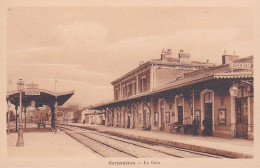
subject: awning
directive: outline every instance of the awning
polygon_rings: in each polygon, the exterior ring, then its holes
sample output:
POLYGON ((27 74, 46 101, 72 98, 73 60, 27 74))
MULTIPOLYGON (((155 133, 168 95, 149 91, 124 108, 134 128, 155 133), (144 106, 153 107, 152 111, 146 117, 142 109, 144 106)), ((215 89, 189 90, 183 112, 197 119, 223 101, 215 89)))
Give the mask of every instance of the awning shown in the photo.
MULTIPOLYGON (((37 107, 41 107, 44 105, 46 105, 50 107, 54 106, 56 97, 58 98, 57 99, 58 106, 62 106, 74 93, 74 91, 72 91, 56 93, 56 95, 55 97, 55 93, 47 90, 41 89, 39 89, 40 94, 38 95, 29 95, 25 94, 25 89, 22 93, 22 103, 24 107, 26 107, 30 106, 32 101, 35 101, 35 106, 37 107)), ((7 93, 7 97, 10 101, 10 102, 16 106, 19 106, 19 95, 20 95, 18 90, 14 91, 12 91, 7 93)))
POLYGON ((133 100, 147 96, 150 96, 158 93, 163 92, 170 90, 175 89, 194 84, 215 79, 252 79, 253 77, 253 73, 251 72, 235 72, 231 73, 216 73, 212 75, 208 75, 206 74, 202 75, 198 75, 198 77, 194 76, 195 77, 190 77, 179 79, 168 84, 154 89, 155 90, 150 91, 140 94, 125 98, 119 100, 102 103, 87 107, 90 109, 97 109, 106 107, 106 106, 115 104, 128 101, 131 100, 133 100))

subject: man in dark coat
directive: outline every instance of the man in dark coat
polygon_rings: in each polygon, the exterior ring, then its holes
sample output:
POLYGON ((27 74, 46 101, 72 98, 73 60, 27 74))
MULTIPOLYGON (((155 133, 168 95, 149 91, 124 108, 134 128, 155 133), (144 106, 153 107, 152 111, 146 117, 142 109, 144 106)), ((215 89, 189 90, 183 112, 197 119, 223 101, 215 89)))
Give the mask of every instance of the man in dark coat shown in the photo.
POLYGON ((202 123, 204 127, 203 133, 203 137, 204 136, 208 135, 207 131, 208 133, 208 127, 207 120, 204 119, 202 123))
POLYGON ((193 130, 193 136, 198 136, 198 132, 199 120, 197 116, 196 118, 194 118, 193 122, 192 120, 193 130))

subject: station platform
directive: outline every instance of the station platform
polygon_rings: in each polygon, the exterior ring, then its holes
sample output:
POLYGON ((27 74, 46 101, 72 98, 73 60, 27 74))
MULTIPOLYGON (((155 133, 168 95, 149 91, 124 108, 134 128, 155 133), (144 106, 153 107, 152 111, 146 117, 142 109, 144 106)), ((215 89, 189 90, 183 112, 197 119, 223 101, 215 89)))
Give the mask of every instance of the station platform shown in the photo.
MULTIPOLYGON (((70 137, 63 132, 58 130, 56 135, 54 132, 40 131, 46 129, 42 128, 38 129, 36 128, 31 132, 23 132, 24 143, 24 147, 16 147, 18 137, 18 133, 12 133, 9 135, 7 135, 7 158, 14 158, 18 159, 35 157, 42 158, 62 158, 67 157, 71 158, 86 157, 101 157, 95 153, 91 150, 75 140, 70 137)), ((51 129, 47 127, 48 130, 51 129)), ((34 126, 30 127, 33 128, 34 126)))
POLYGON ((156 143, 173 146, 192 150, 214 154, 220 155, 232 158, 254 158, 254 141, 252 140, 232 138, 228 138, 196 136, 188 135, 173 134, 165 132, 152 131, 148 131, 133 129, 110 127, 99 125, 81 124, 77 123, 71 123, 66 125, 71 125, 85 127, 89 129, 94 129, 100 132, 104 132, 110 134, 138 140, 147 142, 156 143))

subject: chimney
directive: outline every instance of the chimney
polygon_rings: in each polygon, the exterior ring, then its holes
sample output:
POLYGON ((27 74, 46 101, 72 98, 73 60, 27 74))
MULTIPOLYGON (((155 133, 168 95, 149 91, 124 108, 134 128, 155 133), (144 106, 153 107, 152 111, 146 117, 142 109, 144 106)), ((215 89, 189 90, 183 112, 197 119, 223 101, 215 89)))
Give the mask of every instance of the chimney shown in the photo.
POLYGON ((238 55, 235 55, 235 50, 233 55, 231 54, 226 54, 224 50, 224 54, 222 56, 222 64, 227 64, 231 63, 236 60, 240 58, 239 57, 238 55))
POLYGON ((166 49, 168 50, 163 49, 161 55, 161 60, 165 60, 169 57, 171 57, 172 53, 171 49, 166 49))
POLYGON ((179 61, 185 63, 190 63, 191 62, 190 58, 190 54, 188 53, 184 53, 184 51, 182 50, 180 50, 179 55, 179 61))

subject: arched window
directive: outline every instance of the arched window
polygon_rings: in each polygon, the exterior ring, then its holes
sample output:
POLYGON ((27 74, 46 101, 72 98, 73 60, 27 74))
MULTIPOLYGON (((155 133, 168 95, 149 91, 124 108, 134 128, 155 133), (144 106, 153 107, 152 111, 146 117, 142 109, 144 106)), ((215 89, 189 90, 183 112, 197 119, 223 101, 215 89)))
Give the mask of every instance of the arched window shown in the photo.
POLYGON ((183 106, 183 97, 179 97, 177 100, 177 106, 183 106))
POLYGON ((204 102, 207 103, 212 103, 212 92, 208 92, 204 94, 204 102))

